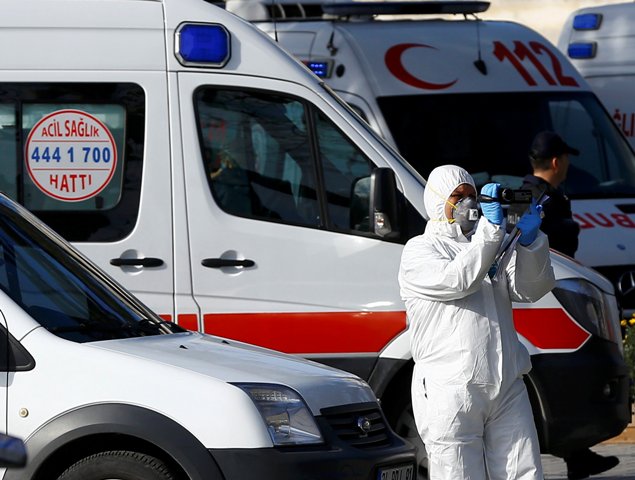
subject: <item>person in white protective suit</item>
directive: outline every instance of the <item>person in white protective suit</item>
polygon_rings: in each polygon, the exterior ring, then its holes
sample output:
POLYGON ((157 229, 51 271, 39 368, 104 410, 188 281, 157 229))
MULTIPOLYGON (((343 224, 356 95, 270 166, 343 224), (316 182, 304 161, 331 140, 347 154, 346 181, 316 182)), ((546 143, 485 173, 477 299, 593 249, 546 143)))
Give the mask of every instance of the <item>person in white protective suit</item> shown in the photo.
POLYGON ((424 203, 430 219, 423 234, 411 239, 403 250, 399 274, 400 293, 405 302, 411 333, 411 349, 415 364, 412 387, 412 402, 417 427, 426 447, 430 479, 543 479, 538 439, 528 395, 522 378, 531 368, 529 354, 518 338, 512 320, 512 302, 534 302, 554 288, 555 280, 550 260, 547 237, 540 231, 540 207, 533 204, 517 224, 521 234, 508 263, 496 274, 495 257, 506 233, 502 208, 496 200, 499 184, 486 184, 480 194, 495 198, 489 203, 480 203, 484 214, 479 218, 476 200, 476 189, 472 177, 461 167, 446 165, 432 170, 425 188, 424 203))

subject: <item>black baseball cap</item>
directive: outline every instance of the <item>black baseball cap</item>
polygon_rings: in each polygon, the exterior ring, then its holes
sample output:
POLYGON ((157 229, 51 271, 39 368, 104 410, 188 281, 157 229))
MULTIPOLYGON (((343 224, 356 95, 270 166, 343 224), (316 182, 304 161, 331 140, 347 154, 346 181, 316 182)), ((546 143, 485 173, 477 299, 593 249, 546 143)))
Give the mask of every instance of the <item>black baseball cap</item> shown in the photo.
POLYGON ((533 141, 530 152, 530 157, 535 158, 551 158, 565 154, 579 155, 579 150, 570 146, 556 133, 549 131, 543 131, 536 135, 533 141))

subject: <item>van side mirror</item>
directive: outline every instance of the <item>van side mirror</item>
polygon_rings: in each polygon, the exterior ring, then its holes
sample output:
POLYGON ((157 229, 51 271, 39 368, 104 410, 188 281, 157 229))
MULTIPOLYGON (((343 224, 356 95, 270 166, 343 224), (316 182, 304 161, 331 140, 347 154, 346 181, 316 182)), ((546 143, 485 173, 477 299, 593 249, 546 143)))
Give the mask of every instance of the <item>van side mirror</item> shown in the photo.
POLYGON ((382 238, 391 239, 396 239, 400 237, 400 212, 399 199, 396 181, 394 171, 389 168, 377 168, 372 172, 370 180, 370 201, 369 210, 371 222, 371 231, 382 238))
POLYGON ((27 460, 27 451, 24 443, 21 439, 3 434, 0 434, 0 467, 13 468, 25 467, 27 460))

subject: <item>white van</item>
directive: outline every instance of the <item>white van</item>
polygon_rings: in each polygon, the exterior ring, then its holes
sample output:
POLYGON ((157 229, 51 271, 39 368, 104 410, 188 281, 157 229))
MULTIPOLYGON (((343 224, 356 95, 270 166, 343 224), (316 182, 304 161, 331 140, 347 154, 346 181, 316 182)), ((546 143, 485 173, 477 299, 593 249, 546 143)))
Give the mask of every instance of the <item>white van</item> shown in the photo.
POLYGON ((23 208, 0 194, 0 333, 2 381, 0 385, 1 430, 26 439, 28 463, 16 448, 14 461, 24 468, 0 472, 1 479, 98 480, 108 478, 144 480, 223 480, 252 478, 255 470, 259 479, 327 479, 412 478, 415 464, 414 448, 390 431, 372 389, 356 376, 295 357, 186 330, 158 317, 23 208))
MULTIPOLYGON (((268 36, 243 20, 203 0, 5 0, 0 3, 0 42, 20 48, 0 49, 0 150, 4 166, 0 173, 0 188, 69 240, 162 317, 184 327, 300 355, 351 371, 370 383, 399 434, 418 440, 409 407, 412 364, 404 306, 399 297, 397 274, 403 243, 424 228, 423 178, 357 116, 324 82, 279 48, 268 36)), ((515 316, 521 339, 532 355, 534 368, 528 382, 545 451, 591 445, 620 433, 630 420, 627 371, 622 357, 618 310, 611 283, 596 273, 556 254, 552 257, 559 286, 537 304, 516 306, 515 316)))
MULTIPOLYGON (((480 185, 493 180, 509 187, 518 187, 531 169, 528 154, 533 136, 541 130, 555 130, 582 153, 573 160, 567 181, 563 185, 572 202, 573 216, 582 228, 576 259, 608 276, 617 288, 619 302, 628 317, 635 311, 635 155, 576 69, 550 42, 536 32, 520 24, 504 21, 481 21, 476 15, 486 11, 490 2, 474 1, 371 2, 279 0, 227 0, 226 8, 254 22, 307 65, 356 110, 425 177, 438 164, 453 163, 467 168, 480 185)), ((629 81, 613 79, 612 84, 629 81)))

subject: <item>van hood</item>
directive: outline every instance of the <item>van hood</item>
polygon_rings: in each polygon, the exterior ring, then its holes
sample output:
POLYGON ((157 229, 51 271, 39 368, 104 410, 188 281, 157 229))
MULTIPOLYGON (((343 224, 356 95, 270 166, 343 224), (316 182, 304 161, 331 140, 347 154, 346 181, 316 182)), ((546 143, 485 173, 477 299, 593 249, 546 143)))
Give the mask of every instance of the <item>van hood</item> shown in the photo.
POLYGON ((228 383, 263 383, 284 385, 293 389, 301 395, 313 413, 319 415, 321 409, 331 406, 378 401, 367 383, 352 374, 297 357, 239 342, 209 335, 193 332, 183 333, 89 343, 83 344, 85 346, 106 350, 193 372, 228 383))

